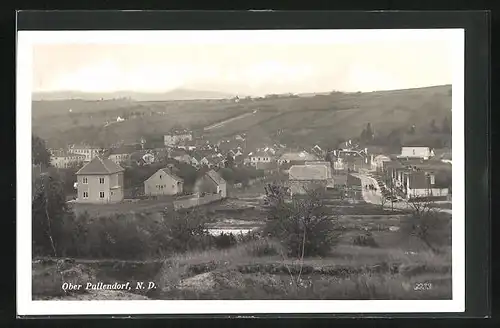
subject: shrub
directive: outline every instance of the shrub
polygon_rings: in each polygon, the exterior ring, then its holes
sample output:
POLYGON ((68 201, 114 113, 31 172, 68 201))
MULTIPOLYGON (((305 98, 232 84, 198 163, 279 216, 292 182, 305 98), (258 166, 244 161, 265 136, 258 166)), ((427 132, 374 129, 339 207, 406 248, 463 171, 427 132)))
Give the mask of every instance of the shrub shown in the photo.
POLYGON ((337 218, 326 215, 322 200, 322 195, 317 191, 308 191, 307 195, 298 199, 294 199, 290 202, 285 201, 286 192, 282 187, 274 186, 268 186, 266 189, 266 203, 270 218, 266 225, 264 232, 271 237, 276 238, 281 241, 286 248, 289 256, 299 257, 319 255, 324 255, 328 253, 331 247, 337 243, 338 239, 337 218))
POLYGON ((254 243, 250 243, 246 246, 247 248, 247 253, 251 256, 259 257, 279 255, 279 254, 283 253, 282 247, 276 242, 271 241, 267 239, 263 239, 254 243))
POLYGON ((353 245, 358 246, 367 247, 371 247, 375 248, 379 246, 378 245, 370 232, 365 233, 365 234, 357 236, 353 239, 353 245))
POLYGON ((216 236, 212 239, 214 239, 215 246, 220 249, 228 248, 233 246, 236 245, 237 241, 235 237, 232 233, 226 234, 222 232, 219 236, 216 236))
MULTIPOLYGON (((206 218, 195 211, 182 212, 184 213, 172 212, 164 213, 159 220, 148 217, 140 217, 132 215, 117 214, 108 216, 92 217, 86 212, 76 216, 68 214, 57 226, 55 243, 58 256, 128 259, 141 259, 160 256, 168 254, 211 247, 214 243, 205 226, 206 218)), ((41 230, 39 235, 46 244, 41 244, 36 238, 34 244, 34 254, 39 256, 47 255, 54 256, 50 245, 47 241, 45 230, 41 230)))

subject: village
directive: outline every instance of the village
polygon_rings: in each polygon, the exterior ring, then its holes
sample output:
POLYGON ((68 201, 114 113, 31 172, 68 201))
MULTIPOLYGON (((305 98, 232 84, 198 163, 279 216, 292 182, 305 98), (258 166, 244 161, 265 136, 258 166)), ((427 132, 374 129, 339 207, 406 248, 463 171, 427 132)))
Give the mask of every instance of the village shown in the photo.
MULTIPOLYGON (((50 149, 52 167, 60 169, 75 168, 73 192, 68 192, 68 201, 76 210, 103 213, 138 211, 156 212, 169 208, 177 210, 216 203, 232 204, 240 198, 249 199, 247 190, 252 189, 253 205, 258 204, 265 194, 265 184, 278 183, 286 187, 290 197, 303 195, 310 189, 323 189, 335 198, 358 200, 375 205, 397 207, 409 201, 430 200, 451 206, 451 153, 435 154, 433 148, 422 146, 403 146, 399 154, 379 154, 351 140, 342 143, 335 149, 324 150, 316 144, 308 149, 291 148, 279 143, 250 148, 245 133, 213 142, 186 129, 177 129, 163 136, 164 144, 160 147, 150 147, 144 138, 135 144, 120 144, 106 149, 88 145, 69 145, 67 149, 50 149), (143 174, 132 182, 130 176, 139 170, 143 174)), ((249 231, 253 229, 236 229, 226 222, 213 231, 249 231)))

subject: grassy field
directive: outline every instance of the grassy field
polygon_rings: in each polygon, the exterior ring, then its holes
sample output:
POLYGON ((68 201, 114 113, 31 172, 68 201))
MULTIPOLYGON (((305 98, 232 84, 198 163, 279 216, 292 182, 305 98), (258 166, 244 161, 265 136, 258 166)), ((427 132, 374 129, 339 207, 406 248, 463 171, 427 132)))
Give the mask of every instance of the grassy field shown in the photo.
MULTIPOLYGON (((239 245, 227 250, 216 250, 179 255, 161 261, 143 262, 93 261, 76 261, 62 269, 55 264, 33 264, 33 291, 35 299, 53 298, 68 299, 109 299, 114 296, 107 293, 92 293, 84 292, 79 295, 68 294, 61 290, 61 282, 85 283, 89 281, 122 282, 152 281, 159 287, 154 290, 134 292, 152 299, 451 299, 451 249, 445 248, 437 255, 417 246, 411 251, 399 248, 375 248, 352 246, 345 242, 336 248, 328 257, 307 259, 302 262, 282 256, 279 244, 273 241, 261 240, 239 245), (416 290, 418 283, 426 283, 430 287, 425 290, 416 290)), ((128 297, 123 295, 114 295, 115 299, 128 297)), ((135 298, 129 294, 128 299, 135 298)))
POLYGON ((228 249, 220 250, 215 249, 185 253, 164 258, 136 261, 78 259, 67 262, 50 260, 33 262, 33 293, 35 299, 142 299, 146 297, 150 299, 451 299, 451 232, 449 227, 439 231, 441 244, 437 246, 437 252, 432 252, 418 239, 401 230, 391 228, 402 226, 406 218, 400 214, 392 216, 343 217, 340 222, 342 229, 341 237, 327 256, 307 258, 303 261, 285 256, 286 252, 277 241, 265 238, 241 243, 228 249), (85 283, 89 281, 122 282, 153 281, 159 288, 147 291, 113 292, 99 292, 65 293, 61 288, 62 282, 85 283), (375 244, 371 246, 359 246, 353 241, 360 235, 371 231, 375 244), (426 290, 418 290, 418 286, 424 282, 426 290))
POLYGON ((65 142, 80 142, 88 139, 99 138, 114 142, 119 140, 136 141, 144 134, 163 134, 175 126, 185 126, 193 128, 201 128, 246 113, 254 113, 243 118, 229 122, 221 127, 206 132, 208 138, 218 138, 246 132, 250 139, 265 140, 279 140, 293 146, 301 144, 327 146, 337 138, 349 139, 358 136, 369 121, 376 134, 381 133, 385 135, 395 129, 406 129, 413 123, 416 127, 416 134, 405 136, 404 142, 420 142, 427 138, 429 123, 434 118, 438 125, 444 117, 450 115, 451 101, 450 86, 435 87, 405 90, 347 94, 340 93, 303 98, 284 98, 243 101, 237 104, 225 101, 173 102, 137 102, 121 100, 111 101, 85 101, 79 100, 57 101, 37 101, 33 103, 33 131, 51 144, 59 144, 65 142), (105 121, 115 121, 117 116, 127 116, 133 112, 139 112, 143 115, 104 128, 105 121), (68 112, 69 108, 73 109, 72 113, 68 112))

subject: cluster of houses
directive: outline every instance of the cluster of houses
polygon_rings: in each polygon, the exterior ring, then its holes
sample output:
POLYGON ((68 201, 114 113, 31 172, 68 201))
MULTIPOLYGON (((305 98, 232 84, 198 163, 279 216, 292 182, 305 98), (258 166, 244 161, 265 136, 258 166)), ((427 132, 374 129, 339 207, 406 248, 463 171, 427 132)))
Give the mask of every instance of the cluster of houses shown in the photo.
POLYGON ((350 172, 362 170, 371 171, 376 171, 380 174, 386 176, 391 188, 406 199, 413 199, 425 197, 449 197, 450 193, 449 186, 441 181, 437 181, 436 176, 441 171, 450 171, 451 160, 435 160, 434 151, 428 147, 402 147, 400 154, 395 156, 377 155, 369 154, 367 149, 361 149, 355 146, 341 148, 333 151, 328 161, 309 160, 304 163, 293 163, 288 170, 288 189, 291 195, 304 194, 311 189, 326 189, 346 186, 350 172))
MULTIPOLYGON (((290 194, 302 194, 312 187, 332 188, 346 185, 346 178, 350 172, 369 171, 376 171, 389 177, 393 184, 406 198, 426 196, 447 196, 448 188, 437 183, 435 177, 435 155, 433 150, 428 147, 402 147, 400 155, 375 155, 367 148, 363 148, 349 140, 335 149, 327 151, 316 145, 310 149, 290 149, 281 144, 266 145, 251 149, 247 147, 246 135, 242 134, 214 142, 206 141, 202 136, 194 137, 192 132, 187 130, 176 130, 163 136, 164 146, 160 148, 144 149, 145 139, 136 145, 118 145, 109 149, 103 149, 86 145, 71 145, 65 150, 52 150, 51 165, 60 168, 84 165, 77 173, 78 200, 84 202, 114 202, 123 200, 123 167, 130 165, 149 165, 170 158, 197 168, 205 167, 209 168, 204 184, 210 186, 205 188, 195 184, 195 193, 212 192, 226 194, 225 183, 217 172, 221 168, 226 167, 229 160, 233 166, 247 166, 270 173, 279 172, 288 176, 290 194)), ((144 182, 144 194, 150 196, 183 194, 183 179, 176 175, 175 168, 167 167, 159 170, 144 182)), ((451 165, 451 156, 437 162, 444 165, 451 165)))
MULTIPOLYGON (((75 186, 77 190, 77 202, 82 203, 104 204, 111 203, 117 203, 124 200, 124 169, 118 164, 106 157, 98 155, 85 165, 76 173, 77 179, 75 186)), ((175 167, 171 166, 160 169, 144 181, 144 192, 146 196, 171 196, 183 194, 184 180, 175 174, 175 167)), ((215 170, 209 170, 195 182, 194 193, 194 197, 201 197, 207 194, 216 194, 223 198, 227 197, 226 181, 215 170)))

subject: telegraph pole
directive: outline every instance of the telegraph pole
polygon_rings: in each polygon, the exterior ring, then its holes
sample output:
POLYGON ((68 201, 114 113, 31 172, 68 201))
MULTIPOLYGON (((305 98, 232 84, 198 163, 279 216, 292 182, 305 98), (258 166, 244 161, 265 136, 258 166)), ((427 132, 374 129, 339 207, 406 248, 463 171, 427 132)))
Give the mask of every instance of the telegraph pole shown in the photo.
POLYGON ((394 195, 393 196, 394 190, 392 175, 391 173, 390 183, 391 193, 391 212, 393 212, 393 203, 394 203, 393 199, 394 195))

